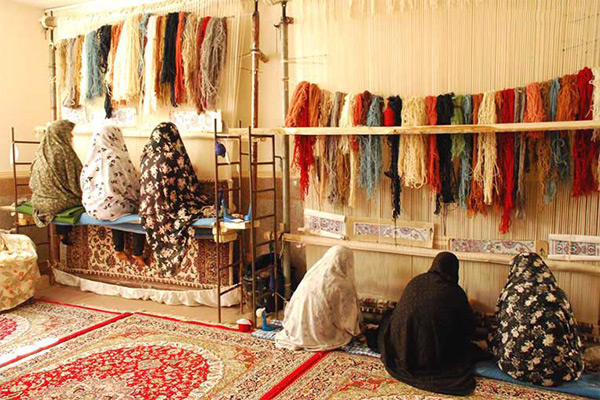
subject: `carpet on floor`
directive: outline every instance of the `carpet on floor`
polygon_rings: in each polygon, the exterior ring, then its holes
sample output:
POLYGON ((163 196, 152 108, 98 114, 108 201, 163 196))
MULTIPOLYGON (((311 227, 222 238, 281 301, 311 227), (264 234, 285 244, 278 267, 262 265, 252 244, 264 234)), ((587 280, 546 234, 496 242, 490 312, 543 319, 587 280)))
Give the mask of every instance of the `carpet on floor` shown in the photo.
POLYGON ((291 381, 323 357, 324 353, 295 352, 276 349, 273 344, 255 338, 236 329, 137 313, 76 337, 49 350, 0 369, 0 398, 41 399, 103 398, 124 400, 149 398, 158 399, 259 399, 279 384, 291 381))
POLYGON ((13 362, 101 326, 128 315, 120 313, 44 300, 31 300, 13 309, 0 313, 0 367, 4 366, 13 362))
POLYGON ((327 354, 322 360, 305 373, 300 376, 293 382, 278 392, 272 392, 270 397, 264 399, 291 400, 307 400, 311 399, 330 400, 437 400, 453 399, 486 400, 560 400, 583 399, 580 397, 574 396, 527 387, 485 378, 477 378, 477 386, 474 393, 465 397, 456 397, 431 393, 414 388, 398 381, 389 376, 379 360, 372 357, 352 355, 345 352, 336 351, 327 354))

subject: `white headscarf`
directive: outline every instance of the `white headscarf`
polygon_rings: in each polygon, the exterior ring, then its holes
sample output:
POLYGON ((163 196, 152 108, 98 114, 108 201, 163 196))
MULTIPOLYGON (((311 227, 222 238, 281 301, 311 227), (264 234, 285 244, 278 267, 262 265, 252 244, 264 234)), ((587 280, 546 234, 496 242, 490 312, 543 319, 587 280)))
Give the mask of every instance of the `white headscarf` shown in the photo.
POLYGON ((139 176, 132 163, 120 129, 109 125, 93 135, 85 166, 82 171, 80 178, 80 182, 83 194, 82 203, 89 215, 99 220, 113 221, 122 216, 137 212, 139 204, 139 195, 140 189, 139 176))
POLYGON ((342 246, 336 246, 329 249, 321 259, 308 271, 293 295, 286 309, 283 324, 283 330, 276 335, 276 347, 287 349, 317 351, 331 350, 348 344, 353 338, 361 333, 360 326, 361 316, 358 299, 354 283, 353 254, 350 250, 342 246))

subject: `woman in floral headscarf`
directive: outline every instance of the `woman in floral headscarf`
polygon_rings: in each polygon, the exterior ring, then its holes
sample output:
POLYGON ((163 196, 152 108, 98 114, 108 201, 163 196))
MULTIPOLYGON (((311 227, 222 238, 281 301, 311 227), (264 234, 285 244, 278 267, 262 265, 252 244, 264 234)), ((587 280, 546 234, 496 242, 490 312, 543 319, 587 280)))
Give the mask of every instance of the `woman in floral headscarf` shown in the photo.
POLYGON ((153 251, 161 273, 168 276, 175 273, 181 262, 194 235, 194 231, 190 224, 202 217, 202 208, 208 204, 207 199, 199 193, 200 188, 198 179, 176 126, 171 123, 161 123, 153 131, 149 141, 144 148, 141 159, 141 193, 140 216, 147 233, 147 239, 153 251))
POLYGON ((81 205, 82 194, 79 182, 79 177, 83 166, 72 147, 72 132, 75 125, 66 119, 50 123, 33 160, 29 185, 32 192, 31 202, 33 209, 33 217, 37 226, 42 227, 48 225, 55 217, 59 213, 67 209, 81 205))
POLYGON ((497 326, 493 327, 489 336, 490 346, 500 368, 507 374, 516 379, 544 386, 556 386, 569 381, 577 380, 583 372, 582 351, 582 344, 570 304, 564 292, 559 288, 553 275, 540 256, 534 253, 517 255, 512 261, 508 281, 499 298, 495 317, 497 326))
MULTIPOLYGON (((107 126, 96 132, 92 138, 85 166, 82 171, 80 180, 83 194, 82 202, 88 215, 103 221, 114 221, 123 216, 136 213, 139 205, 140 193, 139 176, 130 158, 121 130, 114 126, 107 126)), ((133 234, 133 258, 140 267, 146 265, 143 256, 145 234, 133 234)), ((112 234, 114 247, 118 258, 124 261, 128 261, 128 257, 124 252, 124 231, 113 229, 112 234)))

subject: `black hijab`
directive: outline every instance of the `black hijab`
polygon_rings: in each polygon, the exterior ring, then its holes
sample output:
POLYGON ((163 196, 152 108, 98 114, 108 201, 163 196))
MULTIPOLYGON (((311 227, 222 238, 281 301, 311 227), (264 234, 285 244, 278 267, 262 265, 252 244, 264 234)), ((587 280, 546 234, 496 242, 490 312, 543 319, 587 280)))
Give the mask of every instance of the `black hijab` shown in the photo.
POLYGON ((470 339, 474 333, 475 319, 465 293, 458 283, 459 261, 453 253, 444 252, 437 255, 428 272, 417 276, 410 281, 389 320, 381 329, 379 337, 379 345, 382 360, 389 374, 399 380, 417 388, 433 392, 452 395, 467 395, 475 389, 475 380, 471 373, 470 339))

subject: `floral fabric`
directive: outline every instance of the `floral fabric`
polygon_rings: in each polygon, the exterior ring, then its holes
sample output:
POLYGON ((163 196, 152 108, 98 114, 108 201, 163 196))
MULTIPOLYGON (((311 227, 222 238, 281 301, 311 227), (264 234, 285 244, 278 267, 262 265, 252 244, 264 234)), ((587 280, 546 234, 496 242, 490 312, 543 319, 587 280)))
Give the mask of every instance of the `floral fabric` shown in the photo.
POLYGON ((147 233, 147 240, 158 263, 159 272, 167 277, 176 273, 194 236, 193 222, 202 217, 202 208, 208 204, 206 197, 200 194, 200 185, 182 140, 175 125, 171 123, 161 123, 154 130, 149 141, 144 148, 141 159, 141 201, 139 214, 143 225, 147 233))
POLYGON ((82 203, 89 215, 99 220, 113 221, 125 215, 136 213, 139 203, 139 176, 132 163, 121 131, 118 127, 108 126, 96 132, 92 138, 85 166, 82 171, 80 181, 83 194, 82 203))
POLYGON ((33 297, 35 289, 35 284, 40 275, 39 274, 36 249, 34 244, 30 238, 24 235, 0 235, 0 311, 11 309, 33 297))
POLYGON ((527 253, 516 256, 512 262, 508 281, 499 298, 495 318, 496 326, 492 327, 489 338, 492 351, 498 361, 499 368, 512 377, 516 379, 544 386, 555 386, 578 379, 583 372, 582 351, 582 344, 570 304, 565 294, 558 286, 554 276, 540 257, 534 253, 527 253))
POLYGON ((38 226, 43 227, 50 223, 57 214, 64 210, 80 205, 82 193, 79 182, 82 165, 71 145, 72 133, 74 125, 71 121, 61 120, 51 123, 48 127, 47 132, 42 139, 31 167, 30 187, 32 192, 31 202, 34 209, 33 217, 38 226))

